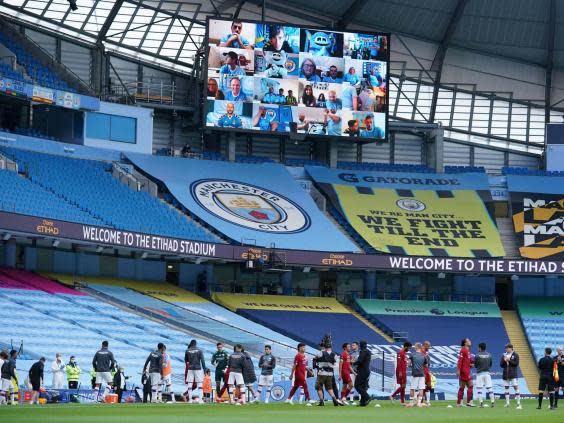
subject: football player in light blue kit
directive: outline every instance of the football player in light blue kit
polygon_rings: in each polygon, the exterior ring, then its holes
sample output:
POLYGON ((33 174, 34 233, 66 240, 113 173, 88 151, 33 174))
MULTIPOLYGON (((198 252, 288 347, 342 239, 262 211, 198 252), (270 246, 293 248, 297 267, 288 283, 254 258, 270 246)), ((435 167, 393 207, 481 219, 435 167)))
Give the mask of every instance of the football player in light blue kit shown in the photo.
POLYGON ((247 39, 243 36, 241 34, 243 26, 242 22, 238 21, 233 21, 231 25, 231 33, 224 36, 220 39, 219 47, 228 47, 240 49, 252 49, 252 47, 247 39))

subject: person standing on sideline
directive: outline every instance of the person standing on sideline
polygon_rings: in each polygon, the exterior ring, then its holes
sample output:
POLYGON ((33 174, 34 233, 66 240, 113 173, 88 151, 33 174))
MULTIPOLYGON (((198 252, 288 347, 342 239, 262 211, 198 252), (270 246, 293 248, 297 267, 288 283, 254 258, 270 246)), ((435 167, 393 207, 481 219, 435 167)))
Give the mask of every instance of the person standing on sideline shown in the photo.
POLYGON ((480 404, 480 408, 484 408, 484 396, 485 398, 484 390, 488 392, 491 402, 491 406, 494 407, 495 403, 495 398, 490 371, 493 364, 492 355, 486 351, 486 343, 480 343, 478 347, 478 353, 475 355, 474 364, 477 373, 476 380, 476 386, 478 397, 480 404))
POLYGON ((64 385, 65 373, 65 364, 64 364, 60 353, 56 353, 56 359, 52 362, 51 366, 51 370, 53 374, 52 383, 52 389, 63 389, 64 385))
POLYGON ((371 352, 367 349, 367 341, 363 340, 359 342, 360 348, 360 352, 356 361, 357 371, 355 382, 355 389, 360 395, 360 406, 364 407, 368 405, 371 399, 367 391, 369 387, 368 383, 370 375, 370 370, 371 352))
POLYGON ((32 365, 28 373, 29 381, 32 387, 32 392, 31 399, 29 404, 38 404, 38 401, 40 393, 40 389, 44 379, 44 365, 46 360, 43 356, 39 360, 32 365))
POLYGON ((555 398, 554 407, 558 409, 558 402, 559 392, 561 388, 564 390, 564 352, 562 346, 557 346, 556 350, 557 354, 555 360, 559 377, 559 381, 557 383, 555 380, 555 398))
POLYGON ((68 385, 68 389, 77 389, 81 371, 82 373, 81 369, 76 362, 75 356, 71 356, 69 362, 65 367, 65 369, 67 376, 68 385))
POLYGON ((170 396, 170 402, 175 403, 176 401, 172 381, 172 360, 170 355, 167 351, 166 345, 163 345, 163 353, 162 351, 163 359, 163 366, 161 383, 160 396, 159 400, 162 400, 162 392, 166 387, 166 391, 170 396))
POLYGON ((246 390, 249 394, 249 402, 256 402, 259 400, 259 396, 257 392, 254 388, 254 385, 257 381, 254 365, 251 355, 247 352, 243 350, 243 354, 245 355, 245 360, 243 370, 243 378, 246 386, 246 390))
POLYGON ((461 348, 458 359, 457 368, 457 374, 459 381, 459 387, 457 399, 457 406, 462 407, 463 405, 464 389, 467 388, 467 400, 466 405, 472 408, 473 404, 472 400, 473 398, 473 385, 471 373, 472 361, 470 351, 471 343, 470 339, 466 338, 461 341, 461 348))
POLYGON ((339 379, 342 383, 341 393, 340 397, 341 401, 346 401, 346 399, 352 389, 351 369, 350 352, 350 343, 343 343, 343 350, 340 357, 339 368, 339 379))
POLYGON ((186 366, 185 371, 185 383, 188 385, 187 390, 188 403, 192 403, 192 388, 194 383, 196 383, 196 387, 198 394, 198 402, 203 404, 203 396, 202 387, 205 369, 206 369, 203 352, 197 347, 197 341, 192 339, 185 353, 185 362, 186 366))
POLYGON ((545 356, 538 361, 538 368, 540 373, 539 384, 538 405, 537 409, 541 410, 544 393, 545 391, 549 393, 550 410, 555 410, 554 405, 554 390, 555 382, 553 373, 555 361, 551 355, 552 353, 552 349, 548 347, 545 350, 545 356))
POLYGON ((263 387, 266 387, 265 401, 268 405, 270 399, 271 391, 273 384, 273 372, 276 366, 276 358, 271 354, 271 345, 265 345, 264 354, 260 357, 258 366, 261 370, 261 374, 259 378, 258 391, 258 397, 260 398, 262 393, 263 387))
POLYGON ((294 395, 298 388, 302 387, 302 391, 305 396, 307 402, 309 403, 310 399, 310 395, 308 390, 307 381, 307 372, 308 360, 305 354, 306 345, 303 343, 298 343, 298 352, 295 357, 292 369, 290 376, 290 380, 294 379, 293 385, 291 389, 288 397, 286 403, 294 404, 292 400, 294 395))
POLYGON ((118 369, 113 378, 113 387, 117 396, 117 404, 121 403, 123 393, 126 389, 126 381, 128 377, 124 375, 124 368, 121 366, 119 366, 118 369))
POLYGON ((354 388, 356 376, 357 368, 356 362, 358 358, 359 354, 359 347, 358 342, 354 341, 351 344, 350 358, 351 364, 351 382, 352 386, 349 393, 349 401, 354 403, 354 388))
POLYGON ((225 372, 229 358, 228 353, 223 349, 224 347, 222 343, 218 342, 216 346, 218 350, 212 355, 211 362, 212 366, 215 366, 215 374, 216 392, 219 398, 219 394, 223 380, 224 380, 225 372))
POLYGON ((228 382, 229 398, 230 404, 234 404, 234 400, 235 388, 239 388, 239 394, 241 397, 241 403, 246 403, 245 392, 245 384, 243 376, 243 371, 246 358, 242 351, 243 349, 241 344, 234 345, 234 352, 230 356, 228 361, 229 377, 228 382))
POLYGON ((402 348, 397 354, 396 375, 396 382, 399 386, 395 392, 390 395, 390 400, 393 400, 396 395, 400 394, 400 401, 402 405, 405 404, 405 393, 407 382, 407 366, 408 362, 407 353, 411 350, 412 345, 409 341, 405 341, 402 348))
POLYGON ((517 409, 522 409, 519 389, 518 378, 519 356, 513 349, 513 345, 509 342, 505 348, 505 352, 501 358, 500 365, 503 369, 503 373, 502 378, 504 382, 505 392, 505 406, 506 408, 510 406, 510 394, 509 390, 511 385, 513 387, 517 404, 517 409))
POLYGON ((0 405, 7 403, 8 397, 8 391, 10 395, 10 402, 14 405, 15 397, 14 388, 12 383, 12 379, 15 379, 17 384, 16 364, 17 350, 11 350, 9 354, 4 360, 0 370, 1 377, 0 388, 0 405))
POLYGON ((151 386, 151 402, 156 403, 158 400, 158 395, 161 384, 163 369, 163 356, 164 344, 159 342, 155 351, 151 352, 147 358, 143 368, 143 374, 148 372, 150 380, 151 386))
POLYGON ((96 398, 99 398, 100 389, 103 384, 104 386, 103 396, 105 396, 108 391, 108 385, 112 384, 113 380, 112 375, 112 371, 115 371, 116 363, 113 353, 108 348, 109 344, 108 341, 103 341, 101 349, 97 351, 93 359, 92 364, 93 368, 96 373, 96 381, 95 390, 96 398))

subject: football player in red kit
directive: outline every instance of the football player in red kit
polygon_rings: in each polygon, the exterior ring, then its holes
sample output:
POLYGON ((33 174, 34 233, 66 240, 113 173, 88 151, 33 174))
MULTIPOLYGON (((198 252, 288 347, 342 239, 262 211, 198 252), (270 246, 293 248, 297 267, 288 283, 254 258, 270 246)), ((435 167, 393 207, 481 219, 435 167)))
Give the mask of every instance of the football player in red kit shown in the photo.
POLYGON ((308 360, 305 354, 305 349, 306 347, 304 343, 300 343, 298 346, 298 352, 294 359, 294 363, 290 377, 290 379, 294 376, 294 382, 288 397, 286 401, 288 403, 293 403, 292 400, 293 396, 298 388, 301 387, 305 396, 306 401, 310 402, 310 397, 307 384, 307 370, 308 360))
POLYGON ((399 394, 400 398, 401 404, 405 404, 405 391, 407 383, 407 365, 408 363, 407 352, 411 349, 412 345, 409 341, 403 343, 403 348, 399 351, 397 355, 396 374, 396 382, 399 386, 394 393, 390 395, 390 400, 393 400, 394 397, 399 394))
POLYGON ((343 343, 343 352, 341 353, 339 367, 339 378, 342 382, 341 395, 340 397, 344 401, 349 394, 353 386, 352 382, 351 373, 351 364, 349 352, 350 350, 350 343, 343 343))
MULTIPOLYGON (((430 366, 424 367, 425 381, 425 389, 423 394, 423 398, 426 402, 427 406, 430 406, 430 392, 432 388, 430 366)), ((425 356, 429 358, 429 353, 431 345, 429 341, 424 341, 422 347, 422 351, 425 356)), ((430 364, 430 358, 429 361, 430 364)))
POLYGON ((459 355, 457 366, 457 375, 459 379, 459 387, 457 403, 459 407, 463 406, 464 389, 467 388, 467 400, 466 405, 472 407, 473 387, 471 372, 472 362, 472 358, 470 352, 471 342, 467 337, 461 341, 461 348, 459 355))

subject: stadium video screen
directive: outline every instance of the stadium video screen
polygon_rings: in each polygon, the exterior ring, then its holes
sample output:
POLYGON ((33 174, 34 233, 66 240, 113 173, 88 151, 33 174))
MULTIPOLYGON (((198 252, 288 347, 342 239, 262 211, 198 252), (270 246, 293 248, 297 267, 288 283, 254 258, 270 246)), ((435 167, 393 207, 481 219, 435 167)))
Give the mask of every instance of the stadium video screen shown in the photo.
POLYGON ((205 126, 210 127, 276 133, 300 133, 309 135, 351 137, 361 141, 381 141, 387 139, 388 117, 389 33, 356 33, 329 31, 270 23, 208 19, 207 92, 205 126))

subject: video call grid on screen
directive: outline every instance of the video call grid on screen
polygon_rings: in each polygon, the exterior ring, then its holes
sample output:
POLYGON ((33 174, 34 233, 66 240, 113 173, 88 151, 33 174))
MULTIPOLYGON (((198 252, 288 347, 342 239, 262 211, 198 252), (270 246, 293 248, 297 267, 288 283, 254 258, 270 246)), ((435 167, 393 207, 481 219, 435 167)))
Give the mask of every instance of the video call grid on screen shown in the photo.
POLYGON ((299 27, 282 24, 214 19, 207 20, 207 98, 205 112, 205 127, 281 134, 290 132, 321 136, 340 136, 362 141, 387 141, 389 93, 388 80, 390 35, 386 33, 359 33, 328 31, 307 27, 299 27))

